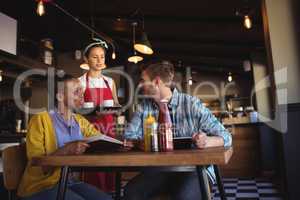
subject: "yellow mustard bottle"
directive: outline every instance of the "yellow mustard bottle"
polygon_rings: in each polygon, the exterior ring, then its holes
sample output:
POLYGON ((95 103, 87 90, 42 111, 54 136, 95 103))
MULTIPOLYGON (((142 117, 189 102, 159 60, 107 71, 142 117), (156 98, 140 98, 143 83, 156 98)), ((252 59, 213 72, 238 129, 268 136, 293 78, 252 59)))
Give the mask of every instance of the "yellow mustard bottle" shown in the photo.
POLYGON ((153 117, 151 113, 149 113, 144 122, 144 149, 146 152, 150 152, 151 150, 151 138, 153 134, 153 133, 155 130, 155 126, 156 122, 154 117, 153 117))

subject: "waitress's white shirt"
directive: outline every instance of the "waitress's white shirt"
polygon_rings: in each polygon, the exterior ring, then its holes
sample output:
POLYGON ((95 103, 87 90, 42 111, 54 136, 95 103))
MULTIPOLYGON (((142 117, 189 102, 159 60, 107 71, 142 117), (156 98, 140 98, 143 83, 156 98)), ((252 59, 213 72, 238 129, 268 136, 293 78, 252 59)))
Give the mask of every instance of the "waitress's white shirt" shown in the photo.
MULTIPOLYGON (((110 88, 112 91, 113 85, 113 79, 107 76, 102 75, 102 77, 97 77, 95 78, 89 77, 89 87, 92 88, 107 88, 107 87, 103 79, 103 78, 107 81, 110 88)), ((81 77, 77 78, 79 79, 82 86, 85 92, 86 86, 87 88, 86 79, 87 73, 83 74, 81 77)))

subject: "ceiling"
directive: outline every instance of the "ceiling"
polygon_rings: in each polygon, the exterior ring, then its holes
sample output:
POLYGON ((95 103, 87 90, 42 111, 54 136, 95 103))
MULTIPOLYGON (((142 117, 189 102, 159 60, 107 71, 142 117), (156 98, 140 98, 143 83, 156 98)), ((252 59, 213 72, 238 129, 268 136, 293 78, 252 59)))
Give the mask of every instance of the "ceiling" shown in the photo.
MULTIPOLYGON (((153 58, 169 59, 178 64, 187 65, 201 69, 217 69, 237 71, 242 69, 242 62, 250 56, 251 52, 259 51, 264 53, 264 38, 262 26, 262 18, 260 12, 260 0, 230 0, 226 1, 214 0, 189 0, 181 1, 167 0, 153 1, 129 0, 111 0, 107 1, 93 0, 56 0, 55 2, 88 25, 93 26, 95 30, 112 38, 117 49, 117 61, 107 61, 113 64, 125 64, 132 49, 132 29, 131 24, 134 20, 138 20, 137 38, 140 34, 142 29, 141 16, 144 15, 145 30, 154 50, 154 55, 146 56, 146 60, 153 58), (253 28, 248 30, 243 27, 242 17, 235 15, 235 10, 244 8, 247 4, 251 11, 251 16, 253 20, 253 28), (133 13, 138 10, 140 14, 133 17, 133 13)), ((19 20, 19 34, 21 52, 30 52, 30 46, 37 46, 39 41, 44 38, 50 38, 54 40, 55 50, 59 52, 68 52, 77 49, 83 49, 85 45, 91 38, 91 33, 50 4, 46 4, 46 16, 38 17, 35 11, 37 3, 33 0, 11 0, 1 2, 1 11, 19 20)))

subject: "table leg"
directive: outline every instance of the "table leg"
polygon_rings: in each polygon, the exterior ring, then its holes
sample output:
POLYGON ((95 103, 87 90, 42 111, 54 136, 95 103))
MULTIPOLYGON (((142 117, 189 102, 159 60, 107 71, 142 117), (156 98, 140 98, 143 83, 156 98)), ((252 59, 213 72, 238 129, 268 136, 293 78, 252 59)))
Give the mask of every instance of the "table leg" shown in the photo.
POLYGON ((207 176, 205 169, 205 167, 203 166, 196 166, 197 173, 199 181, 199 183, 201 194, 203 200, 210 200, 210 195, 209 184, 207 176))
POLYGON ((116 172, 115 185, 115 200, 120 200, 121 198, 121 172, 116 172))
POLYGON ((226 200, 227 198, 226 199, 226 194, 224 188, 224 187, 220 173, 219 168, 217 165, 212 166, 214 167, 214 169, 216 176, 217 184, 221 199, 222 200, 226 200))
POLYGON ((65 199, 65 195, 67 187, 68 177, 69 167, 67 166, 63 166, 61 170, 61 175, 58 187, 57 194, 57 198, 55 199, 59 200, 63 200, 65 199))
POLYGON ((15 196, 16 192, 16 191, 9 190, 8 192, 8 196, 9 200, 15 200, 16 198, 16 194, 15 196))

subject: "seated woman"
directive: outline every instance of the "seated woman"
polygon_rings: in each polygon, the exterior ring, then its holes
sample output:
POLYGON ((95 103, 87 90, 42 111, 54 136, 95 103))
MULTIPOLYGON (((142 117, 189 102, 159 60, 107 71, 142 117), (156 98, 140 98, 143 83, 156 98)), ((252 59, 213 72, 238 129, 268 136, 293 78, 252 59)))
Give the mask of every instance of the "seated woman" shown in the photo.
MULTIPOLYGON (((56 109, 48 112, 43 112, 33 116, 30 121, 26 138, 26 142, 28 163, 18 189, 18 195, 24 200, 51 200, 56 199, 58 184, 60 177, 60 169, 56 168, 32 166, 31 159, 36 156, 53 155, 72 155, 81 154, 85 152, 89 145, 82 140, 83 138, 95 135, 100 133, 88 121, 81 116, 73 113, 73 110, 80 107, 83 102, 83 90, 78 79, 68 76, 61 78, 57 78, 55 86, 56 102, 56 109)), ((66 200, 111 200, 112 198, 107 194, 88 184, 75 180, 69 180, 66 192, 66 200)))

